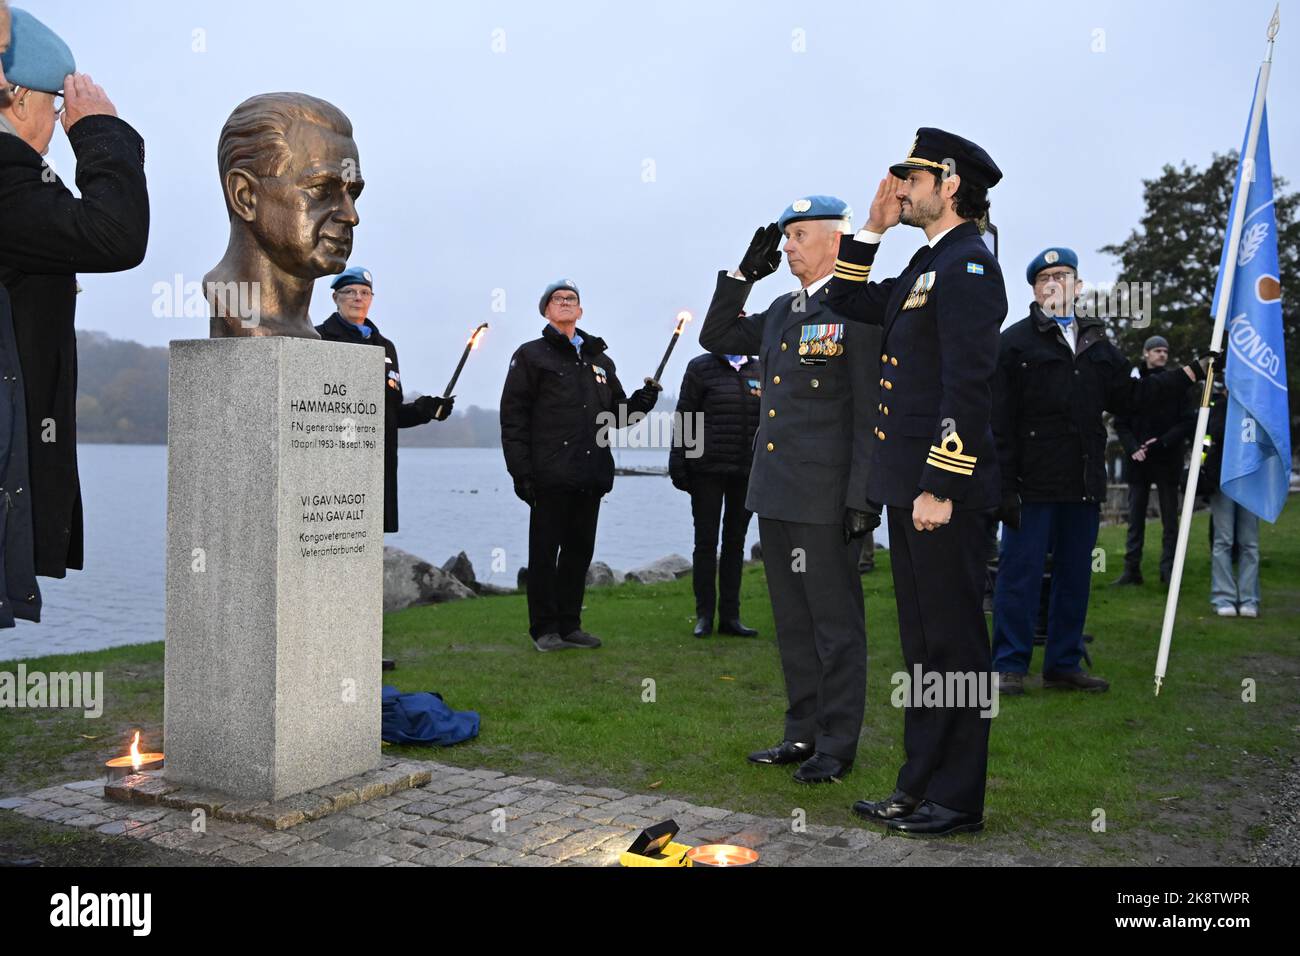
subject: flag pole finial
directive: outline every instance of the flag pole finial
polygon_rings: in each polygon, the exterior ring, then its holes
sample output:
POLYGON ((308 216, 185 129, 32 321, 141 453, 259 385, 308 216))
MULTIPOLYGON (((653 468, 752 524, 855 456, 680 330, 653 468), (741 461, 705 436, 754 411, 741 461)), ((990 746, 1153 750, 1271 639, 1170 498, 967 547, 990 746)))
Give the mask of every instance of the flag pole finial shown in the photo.
POLYGON ((1280 3, 1275 5, 1275 9, 1269 22, 1267 30, 1267 35, 1269 43, 1269 58, 1271 61, 1272 46, 1280 29, 1280 3))

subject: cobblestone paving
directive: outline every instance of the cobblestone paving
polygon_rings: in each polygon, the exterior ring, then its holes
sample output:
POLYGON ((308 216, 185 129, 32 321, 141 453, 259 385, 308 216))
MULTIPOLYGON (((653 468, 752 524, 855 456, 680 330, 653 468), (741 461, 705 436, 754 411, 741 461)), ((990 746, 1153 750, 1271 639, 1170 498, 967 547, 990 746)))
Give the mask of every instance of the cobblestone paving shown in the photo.
POLYGON ((160 807, 145 808, 103 800, 101 780, 75 782, 0 801, 0 810, 126 839, 146 840, 158 847, 236 865, 275 866, 610 866, 643 827, 672 818, 682 827, 677 841, 688 845, 721 842, 757 848, 762 866, 902 866, 1015 865, 1015 858, 977 843, 917 840, 882 834, 878 828, 809 825, 796 833, 789 819, 765 818, 653 795, 635 794, 422 762, 434 772, 431 782, 280 831, 208 818, 205 832, 194 832, 191 812, 160 807))

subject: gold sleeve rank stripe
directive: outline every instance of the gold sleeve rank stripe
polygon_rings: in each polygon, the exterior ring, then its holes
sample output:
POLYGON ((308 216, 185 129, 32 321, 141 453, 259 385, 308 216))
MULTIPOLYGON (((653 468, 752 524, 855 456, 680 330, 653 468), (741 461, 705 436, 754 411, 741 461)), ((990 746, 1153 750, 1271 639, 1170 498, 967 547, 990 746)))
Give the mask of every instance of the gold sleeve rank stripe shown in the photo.
POLYGON ((974 464, 967 465, 956 463, 945 457, 941 457, 935 453, 933 446, 930 454, 927 459, 927 464, 941 469, 947 471, 965 476, 973 476, 974 464))
POLYGON ((837 259, 835 263, 834 276, 845 280, 859 282, 868 280, 871 269, 871 265, 860 265, 837 259))
POLYGON ((958 435, 954 432, 945 437, 941 445, 930 446, 927 464, 951 472, 967 476, 972 475, 977 460, 975 456, 964 454, 964 444, 958 435))

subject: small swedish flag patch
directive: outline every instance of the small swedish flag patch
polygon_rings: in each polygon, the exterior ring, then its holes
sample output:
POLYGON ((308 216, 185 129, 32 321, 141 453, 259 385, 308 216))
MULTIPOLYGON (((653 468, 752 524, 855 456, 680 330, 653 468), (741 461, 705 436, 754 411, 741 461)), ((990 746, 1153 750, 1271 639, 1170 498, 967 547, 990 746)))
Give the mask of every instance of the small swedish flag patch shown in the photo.
POLYGON ((971 274, 982 275, 984 274, 984 265, 972 262, 967 262, 967 272, 971 274))

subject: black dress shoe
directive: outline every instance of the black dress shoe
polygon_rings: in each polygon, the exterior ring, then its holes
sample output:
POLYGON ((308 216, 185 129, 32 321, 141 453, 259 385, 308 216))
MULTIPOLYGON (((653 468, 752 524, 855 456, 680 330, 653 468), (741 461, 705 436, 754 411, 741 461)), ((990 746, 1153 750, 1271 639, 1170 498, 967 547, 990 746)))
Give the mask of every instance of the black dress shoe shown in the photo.
POLYGON ((802 763, 815 753, 813 744, 787 741, 783 741, 779 745, 765 750, 749 754, 747 759, 752 763, 779 765, 794 763, 802 763))
POLYGON ((963 812, 944 807, 927 800, 921 803, 912 814, 884 821, 889 829, 906 835, 921 836, 944 836, 965 832, 977 832, 983 829, 984 821, 981 815, 963 812))
POLYGON ((813 756, 802 763, 794 775, 794 781, 807 784, 838 782, 852 770, 852 761, 847 762, 821 752, 815 752, 813 756))
POLYGON ((918 807, 922 801, 918 798, 913 797, 900 790, 896 790, 890 797, 880 801, 856 801, 852 808, 854 813, 870 821, 882 822, 912 814, 918 807))
POLYGON ((711 635, 712 631, 712 618, 698 617, 693 630, 693 637, 702 638, 711 635))
POLYGON ((1144 580, 1140 571, 1126 569, 1120 577, 1112 582, 1112 586, 1140 586, 1144 584, 1144 580))
POLYGON ((735 618, 719 622, 718 634, 725 634, 737 636, 750 637, 758 635, 758 630, 745 626, 738 618, 735 618))
POLYGON ((1105 692, 1110 688, 1107 680, 1090 675, 1080 670, 1072 672, 1043 672, 1043 687, 1047 689, 1080 690, 1092 692, 1105 692))

